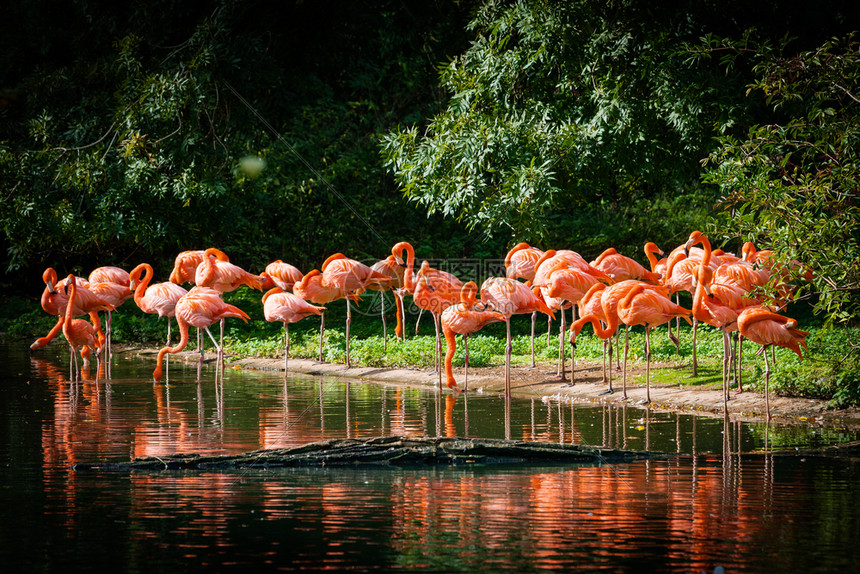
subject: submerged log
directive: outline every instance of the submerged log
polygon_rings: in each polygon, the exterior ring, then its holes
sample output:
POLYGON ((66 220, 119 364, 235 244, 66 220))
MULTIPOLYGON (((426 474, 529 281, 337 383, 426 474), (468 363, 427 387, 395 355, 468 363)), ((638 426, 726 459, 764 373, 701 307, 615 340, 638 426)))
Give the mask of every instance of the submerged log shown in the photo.
POLYGON ((261 450, 235 455, 203 456, 195 454, 180 454, 163 457, 141 457, 128 462, 104 463, 79 463, 72 468, 77 471, 187 470, 225 470, 230 469, 339 466, 393 466, 397 467, 438 465, 587 464, 621 463, 644 459, 667 458, 666 454, 600 448, 592 446, 486 439, 444 438, 420 438, 393 436, 361 439, 332 439, 290 448, 261 450))

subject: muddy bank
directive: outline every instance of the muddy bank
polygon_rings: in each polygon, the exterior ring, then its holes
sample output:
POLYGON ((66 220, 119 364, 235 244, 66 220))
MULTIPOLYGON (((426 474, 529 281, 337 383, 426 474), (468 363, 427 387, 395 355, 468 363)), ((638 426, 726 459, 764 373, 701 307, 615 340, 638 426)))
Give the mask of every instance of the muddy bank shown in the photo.
MULTIPOLYGON (((568 383, 557 380, 555 364, 540 363, 534 368, 527 366, 513 366, 511 373, 512 395, 516 397, 581 403, 646 406, 646 389, 644 383, 638 384, 639 375, 644 381, 644 364, 634 363, 628 366, 627 399, 622 398, 621 373, 613 374, 614 393, 609 394, 607 385, 602 382, 602 367, 600 363, 577 360, 574 385, 568 384, 570 376, 568 362, 568 383)), ((440 377, 430 369, 359 367, 346 368, 344 364, 333 364, 304 359, 289 359, 289 372, 313 375, 347 377, 384 384, 429 388, 438 387, 440 377)), ((828 409, 822 400, 781 397, 770 394, 771 419, 778 424, 802 424, 860 428, 860 409, 828 409)), ((651 409, 722 417, 725 413, 722 390, 716 386, 688 386, 651 383, 651 409)), ((732 420, 764 421, 765 397, 763 393, 746 390, 741 393, 732 393, 727 405, 732 420)), ((504 395, 504 365, 469 369, 468 393, 504 395)), ((272 371, 283 371, 283 359, 239 358, 228 363, 227 368, 272 371)), ((199 356, 194 352, 184 352, 172 356, 184 361, 196 362, 199 356)), ((156 351, 152 349, 128 349, 132 353, 154 357, 156 351)), ((454 370, 459 385, 463 385, 463 373, 461 368, 454 370)), ((214 361, 214 354, 207 354, 205 361, 214 361)), ((443 392, 451 392, 443 383, 443 392)))

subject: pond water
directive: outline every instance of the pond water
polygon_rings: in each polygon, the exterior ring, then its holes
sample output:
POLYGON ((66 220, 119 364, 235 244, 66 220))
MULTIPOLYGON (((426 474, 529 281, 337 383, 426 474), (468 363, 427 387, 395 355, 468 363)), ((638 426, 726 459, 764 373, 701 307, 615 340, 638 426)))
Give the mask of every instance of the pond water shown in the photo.
POLYGON ((741 423, 725 419, 652 412, 643 409, 574 405, 536 398, 507 401, 497 395, 447 395, 421 389, 289 374, 227 370, 223 384, 215 384, 214 369, 205 365, 198 383, 196 367, 172 361, 167 384, 152 383, 153 359, 115 355, 108 380, 91 371, 89 380, 70 383, 67 352, 57 343, 32 355, 26 346, 0 346, 2 361, 0 456, 0 564, 9 572, 54 571, 282 571, 330 569, 392 571, 533 571, 537 570, 699 572, 722 566, 726 572, 828 572, 853 570, 860 561, 860 476, 857 459, 801 455, 796 448, 857 440, 857 433, 843 430, 741 423), (314 468, 268 470, 104 473, 77 472, 72 467, 79 462, 115 461, 180 453, 229 454, 302 444, 320 439, 392 435, 500 438, 676 452, 672 458, 613 465, 561 465, 540 467, 314 468))

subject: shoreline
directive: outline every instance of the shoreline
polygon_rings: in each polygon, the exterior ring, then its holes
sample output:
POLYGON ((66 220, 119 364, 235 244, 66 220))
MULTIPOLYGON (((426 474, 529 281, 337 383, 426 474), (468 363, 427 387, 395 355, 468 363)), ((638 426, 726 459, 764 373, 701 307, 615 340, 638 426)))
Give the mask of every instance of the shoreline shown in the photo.
MULTIPOLYGON (((644 372, 644 366, 634 361, 628 368, 627 399, 623 399, 619 375, 613 375, 614 393, 607 394, 608 387, 602 380, 602 363, 578 360, 575 385, 557 380, 555 364, 539 363, 536 367, 511 365, 511 397, 580 403, 586 405, 626 405, 642 408, 646 406, 646 385, 630 382, 633 378, 644 372)), ((289 372, 315 376, 336 376, 389 385, 400 385, 428 389, 438 387, 438 374, 430 369, 398 367, 350 367, 308 359, 290 358, 288 365, 289 372)), ((775 424, 819 426, 860 429, 860 408, 828 409, 824 400, 778 396, 770 394, 771 419, 775 424)), ((709 388, 652 382, 650 409, 723 418, 725 414, 722 390, 709 388)), ((734 421, 765 422, 765 394, 745 389, 742 393, 732 392, 727 405, 729 415, 734 421)), ((487 367, 469 367, 468 393, 504 395, 504 365, 487 367)), ((283 359, 244 357, 227 362, 225 368, 283 372, 283 359)), ((186 351, 171 356, 186 362, 197 362, 197 352, 186 351)), ((130 348, 125 351, 141 356, 155 355, 156 349, 130 348)), ((463 367, 454 369, 458 384, 463 385, 463 367)), ((206 353, 205 362, 215 361, 215 354, 206 353)), ((443 383, 443 393, 458 392, 449 390, 443 383)))

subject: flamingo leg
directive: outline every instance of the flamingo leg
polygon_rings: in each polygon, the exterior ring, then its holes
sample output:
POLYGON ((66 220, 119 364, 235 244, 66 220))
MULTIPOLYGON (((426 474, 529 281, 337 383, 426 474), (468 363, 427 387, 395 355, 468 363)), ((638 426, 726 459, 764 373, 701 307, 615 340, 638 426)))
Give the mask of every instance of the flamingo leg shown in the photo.
POLYGON ((742 386, 742 355, 743 343, 744 337, 739 334, 738 350, 737 359, 737 377, 738 387, 737 392, 740 393, 743 391, 742 386))
POLYGON ((535 354, 535 330, 536 316, 536 312, 533 312, 531 316, 531 367, 534 368, 536 367, 535 354))
POLYGON ((561 382, 566 381, 565 350, 564 338, 566 327, 564 307, 560 308, 561 316, 560 324, 559 345, 558 376, 561 382))
POLYGON ((506 328, 506 338, 505 361, 505 394, 506 398, 510 398, 511 396, 510 363, 511 361, 512 343, 510 327, 510 316, 505 316, 506 328))
POLYGON ((650 393, 650 360, 651 356, 650 337, 650 326, 646 324, 645 327, 645 343, 646 365, 646 399, 647 403, 651 404, 650 393))
POLYGON ((289 338, 288 322, 284 321, 285 335, 285 358, 284 363, 285 379, 288 367, 288 363, 290 343, 289 338))
POLYGON ((464 348, 464 391, 468 391, 468 367, 469 361, 468 344, 469 334, 463 334, 464 348))
POLYGON ((381 316, 383 327, 383 337, 384 353, 387 353, 387 332, 385 312, 385 303, 384 292, 380 290, 381 310, 381 316))
POLYGON ((625 325, 625 335, 624 358, 623 369, 622 373, 623 381, 623 398, 627 399, 626 387, 627 377, 627 362, 629 350, 629 327, 625 325))
POLYGON ((695 377, 697 376, 697 341, 698 321, 694 316, 692 319, 693 326, 692 329, 693 330, 692 337, 693 341, 692 346, 692 360, 693 364, 692 371, 692 376, 695 377))
POLYGON ((323 362, 323 344, 324 322, 324 310, 320 315, 321 319, 320 330, 319 358, 319 362, 323 362))
POLYGON ((766 420, 770 421, 771 418, 769 404, 769 384, 770 368, 768 360, 766 347, 764 349, 764 353, 766 382, 766 420))
POLYGON ((547 346, 548 348, 551 343, 551 329, 552 317, 548 316, 547 321, 547 346))
POLYGON ((442 379, 441 356, 441 341, 439 327, 440 329, 440 319, 438 314, 434 312, 430 312, 433 315, 436 338, 436 343, 434 361, 434 367, 438 375, 438 387, 441 392, 442 389, 442 379))
POLYGON ((350 336, 351 314, 351 306, 349 296, 346 297, 347 303, 347 308, 346 331, 346 357, 345 362, 348 369, 351 366, 350 361, 350 336))

